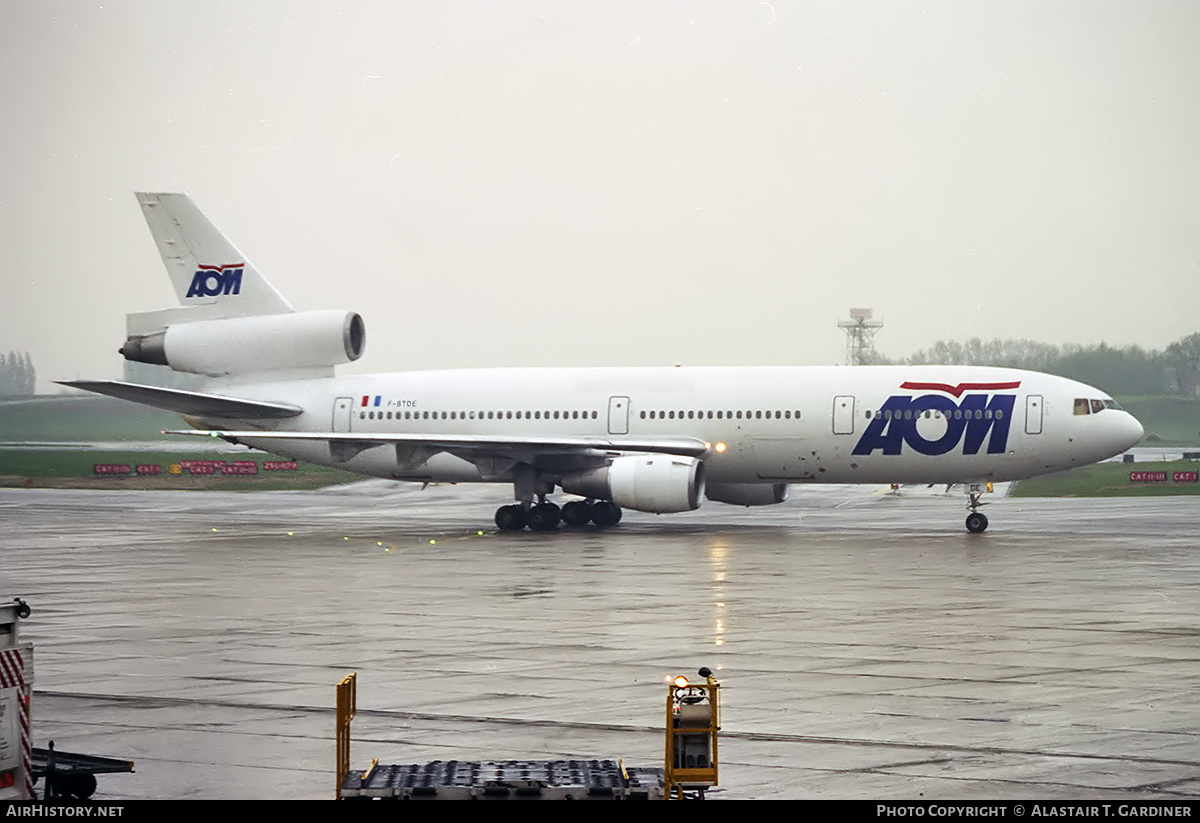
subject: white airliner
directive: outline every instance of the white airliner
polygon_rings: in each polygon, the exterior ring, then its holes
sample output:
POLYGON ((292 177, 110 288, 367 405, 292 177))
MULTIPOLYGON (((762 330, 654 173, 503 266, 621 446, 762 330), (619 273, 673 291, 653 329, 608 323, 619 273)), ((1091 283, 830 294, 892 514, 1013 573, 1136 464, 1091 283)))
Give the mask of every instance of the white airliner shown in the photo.
POLYGON ((964 484, 968 494, 967 530, 982 533, 989 521, 977 508, 990 482, 1020 479, 1089 464, 1122 452, 1139 441, 1144 429, 1105 393, 1069 379, 1013 369, 960 366, 466 369, 335 377, 334 366, 360 358, 366 340, 361 316, 341 310, 297 312, 184 194, 136 195, 183 307, 128 315, 124 357, 210 377, 204 392, 109 381, 71 381, 68 385, 177 412, 199 434, 365 475, 421 482, 512 483, 516 503, 499 507, 494 521, 501 530, 616 525, 624 508, 663 514, 696 509, 704 499, 745 506, 781 503, 791 483, 964 484), (576 498, 560 507, 547 499, 559 488, 576 498))

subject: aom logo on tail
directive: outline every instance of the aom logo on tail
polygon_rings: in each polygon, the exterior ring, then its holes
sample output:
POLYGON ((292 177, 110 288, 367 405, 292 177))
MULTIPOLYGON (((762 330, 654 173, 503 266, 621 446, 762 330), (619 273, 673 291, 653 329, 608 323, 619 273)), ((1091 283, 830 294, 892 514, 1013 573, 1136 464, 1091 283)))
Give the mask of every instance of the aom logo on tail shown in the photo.
POLYGON ((239 295, 245 263, 236 263, 222 266, 210 266, 200 265, 194 275, 185 298, 200 297, 211 297, 221 295, 239 295))
POLYGON ((915 396, 892 395, 875 415, 853 450, 854 455, 869 455, 878 450, 887 455, 899 455, 905 443, 916 452, 930 456, 948 454, 961 443, 963 455, 977 455, 987 439, 987 454, 1004 453, 1016 396, 997 392, 1020 387, 1020 381, 998 383, 962 383, 952 386, 948 384, 904 382, 900 388, 912 391, 935 391, 940 393, 915 396), (995 392, 991 394, 970 392, 974 391, 995 392))

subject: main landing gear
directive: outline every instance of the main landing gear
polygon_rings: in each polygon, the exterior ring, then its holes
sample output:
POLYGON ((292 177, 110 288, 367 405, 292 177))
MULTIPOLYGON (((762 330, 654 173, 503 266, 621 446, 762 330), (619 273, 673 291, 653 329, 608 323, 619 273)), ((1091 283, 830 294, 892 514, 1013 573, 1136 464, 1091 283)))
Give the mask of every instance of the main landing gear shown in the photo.
POLYGON ((980 500, 985 487, 981 484, 969 484, 968 491, 969 502, 968 506, 971 510, 965 521, 966 529, 971 533, 982 533, 988 528, 988 518, 977 509, 984 504, 980 500))
POLYGON ((500 507, 495 513, 495 522, 500 531, 518 531, 527 527, 533 531, 552 531, 562 523, 568 526, 581 527, 593 522, 598 527, 603 528, 615 525, 621 520, 622 510, 610 501, 601 500, 597 501, 583 500, 569 502, 560 507, 553 503, 544 500, 536 504, 527 504, 516 503, 500 507))
POLYGON ((552 531, 564 523, 568 526, 581 527, 591 523, 601 528, 616 525, 621 519, 621 509, 609 500, 574 500, 566 503, 561 507, 547 500, 547 496, 553 492, 556 484, 553 479, 541 474, 532 466, 522 463, 514 468, 514 496, 516 503, 500 507, 495 513, 495 522, 500 531, 518 531, 527 527, 533 531, 552 531))

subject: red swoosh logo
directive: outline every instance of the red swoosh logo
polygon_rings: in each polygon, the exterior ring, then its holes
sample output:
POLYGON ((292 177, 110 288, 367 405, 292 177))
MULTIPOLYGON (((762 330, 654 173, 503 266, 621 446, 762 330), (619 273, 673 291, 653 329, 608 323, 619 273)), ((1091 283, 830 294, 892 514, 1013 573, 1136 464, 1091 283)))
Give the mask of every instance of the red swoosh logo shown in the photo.
POLYGON ((900 388, 915 391, 941 391, 959 398, 965 391, 992 391, 1014 389, 1020 387, 1020 381, 1002 382, 970 382, 953 385, 942 383, 928 383, 907 381, 901 384, 900 388))

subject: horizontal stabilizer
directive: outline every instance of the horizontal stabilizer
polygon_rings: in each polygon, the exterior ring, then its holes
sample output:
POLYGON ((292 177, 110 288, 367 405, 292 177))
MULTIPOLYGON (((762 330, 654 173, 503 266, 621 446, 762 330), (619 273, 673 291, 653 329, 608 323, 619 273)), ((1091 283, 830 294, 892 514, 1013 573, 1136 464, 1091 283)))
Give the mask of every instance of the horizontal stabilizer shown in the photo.
POLYGON ((191 391, 116 381, 101 380, 97 381, 59 381, 60 384, 171 411, 179 414, 200 417, 251 419, 277 419, 295 417, 302 413, 304 409, 292 405, 244 399, 191 391))

